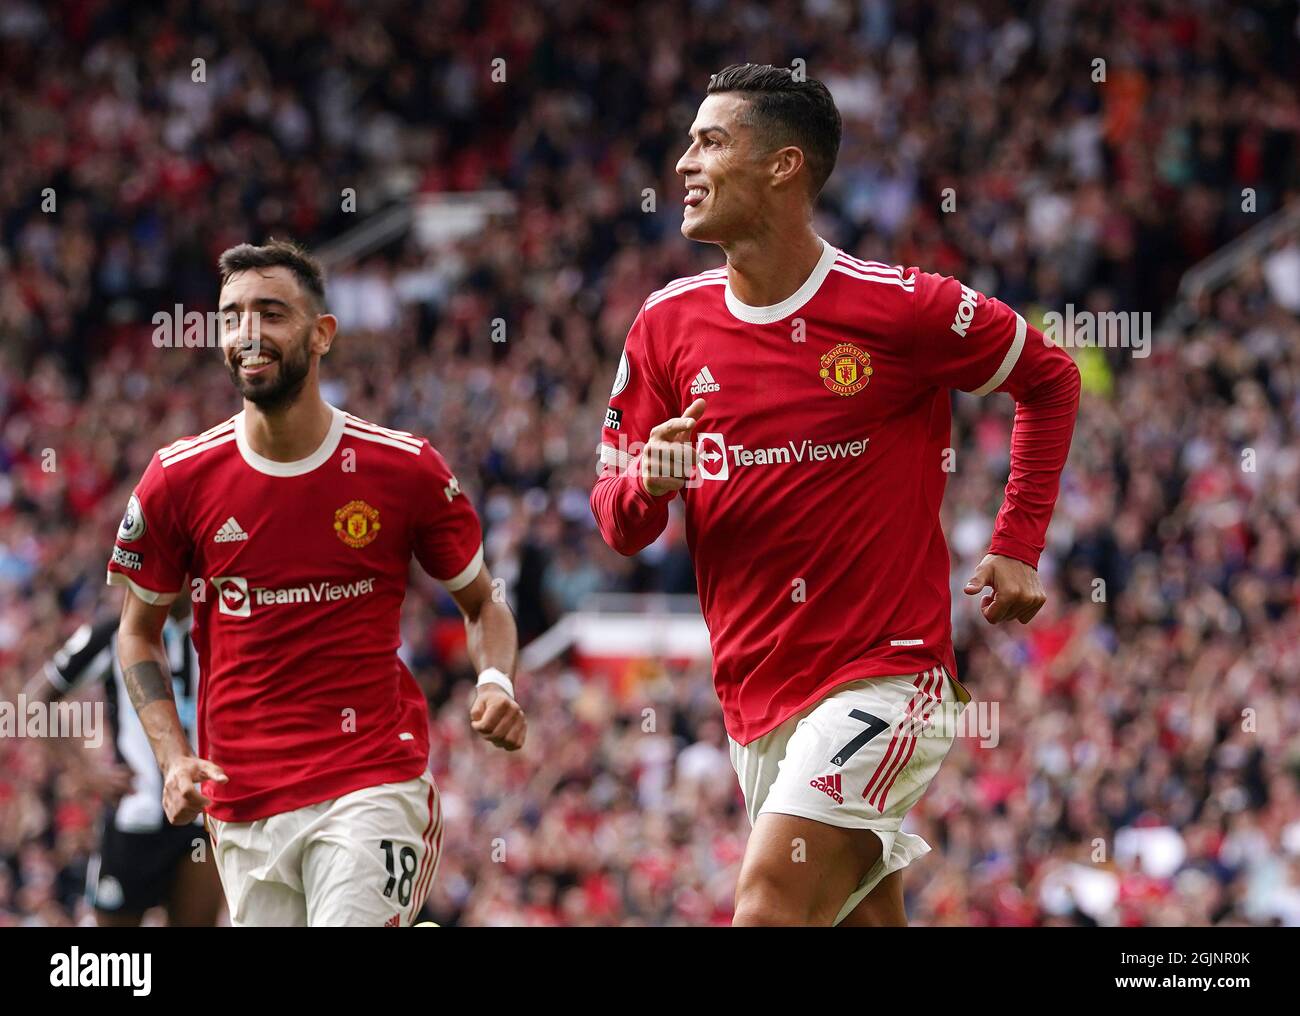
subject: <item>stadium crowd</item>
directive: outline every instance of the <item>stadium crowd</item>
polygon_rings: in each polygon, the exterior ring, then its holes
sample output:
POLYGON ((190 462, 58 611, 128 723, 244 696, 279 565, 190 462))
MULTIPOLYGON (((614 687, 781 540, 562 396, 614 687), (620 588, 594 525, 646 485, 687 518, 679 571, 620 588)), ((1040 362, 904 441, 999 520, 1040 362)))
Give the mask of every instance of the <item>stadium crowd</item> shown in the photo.
MULTIPOLYGON (((846 119, 842 156, 822 201, 818 231, 853 255, 953 274, 1040 322, 1048 310, 1168 312, 1185 269, 1295 198, 1300 184, 1300 53, 1294 5, 1174 2, 917 4, 884 0, 484 3, 169 4, 147 12, 124 0, 14 1, 0 15, 0 699, 10 700, 79 623, 119 607, 102 575, 128 492, 158 446, 222 420, 238 407, 216 351, 154 346, 154 312, 213 308, 217 254, 237 242, 284 235, 317 246, 404 195, 504 188, 517 201, 513 215, 433 255, 411 235, 333 272, 329 289, 343 332, 325 366, 327 397, 361 417, 428 436, 452 463, 485 522, 488 563, 504 579, 526 641, 597 590, 692 592, 694 587, 679 526, 636 559, 621 559, 600 542, 587 506, 603 409, 628 324, 651 289, 721 263, 718 251, 682 240, 675 162, 710 73, 733 61, 805 64, 830 86, 846 119)), ((935 849, 907 874, 909 915, 916 924, 1300 924, 1300 248, 1285 238, 1195 303, 1185 323, 1156 333, 1149 350, 1079 348, 1085 395, 1042 570, 1050 603, 1029 628, 988 628, 959 589, 984 551, 1005 481, 1012 400, 955 398, 955 470, 946 497, 959 668, 978 700, 998 706, 998 744, 961 739, 910 821, 935 849)), ((526 751, 507 757, 476 742, 464 714, 472 680, 453 603, 420 575, 403 611, 404 656, 430 697, 434 774, 444 796, 448 838, 427 914, 442 924, 725 924, 748 830, 708 672, 647 663, 643 680, 623 696, 560 659, 520 680, 531 726, 526 751)), ((40 740, 0 739, 0 924, 88 922, 81 889, 104 792, 103 756, 40 740)))

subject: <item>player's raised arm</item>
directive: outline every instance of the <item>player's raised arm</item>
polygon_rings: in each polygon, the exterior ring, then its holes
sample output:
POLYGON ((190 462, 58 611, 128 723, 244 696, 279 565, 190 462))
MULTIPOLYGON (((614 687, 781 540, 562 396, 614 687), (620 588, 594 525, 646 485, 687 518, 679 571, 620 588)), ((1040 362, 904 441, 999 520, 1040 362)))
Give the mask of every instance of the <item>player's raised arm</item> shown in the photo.
POLYGON ((918 373, 932 382, 982 395, 1005 390, 1017 401, 1010 450, 1010 474, 988 553, 964 587, 968 596, 992 588, 981 600, 981 612, 991 624, 1015 619, 1027 624, 1047 599, 1036 570, 1068 453, 1079 400, 1079 371, 1070 356, 1001 301, 990 299, 951 278, 916 272, 916 352, 918 373))
POLYGON ((653 370, 649 329, 643 308, 630 329, 611 393, 600 444, 600 475, 589 498, 592 510, 605 543, 624 555, 633 555, 654 541, 663 531, 668 522, 668 503, 684 485, 694 462, 693 427, 703 409, 703 400, 697 400, 684 414, 679 403, 668 396, 653 370))
POLYGON ((177 711, 171 680, 171 670, 163 640, 163 630, 170 604, 149 604, 128 587, 125 595, 117 642, 119 660, 126 689, 150 743, 164 778, 163 804, 168 820, 176 826, 191 822, 212 803, 197 786, 203 779, 225 782, 226 777, 220 767, 209 761, 194 756, 177 711))

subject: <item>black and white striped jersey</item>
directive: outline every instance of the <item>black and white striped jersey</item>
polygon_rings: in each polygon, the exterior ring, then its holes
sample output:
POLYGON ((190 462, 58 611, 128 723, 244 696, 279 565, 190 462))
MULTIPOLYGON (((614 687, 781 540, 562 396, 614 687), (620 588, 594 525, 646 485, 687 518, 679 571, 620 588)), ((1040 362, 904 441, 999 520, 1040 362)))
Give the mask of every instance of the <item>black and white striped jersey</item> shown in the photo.
MULTIPOLYGON (((113 822, 122 832, 152 832, 166 824, 162 806, 162 778, 147 737, 126 691, 116 649, 117 617, 81 626, 45 666, 44 673, 59 699, 100 683, 104 685, 107 710, 115 752, 120 762, 130 767, 134 775, 134 788, 119 800, 113 822)), ((200 664, 190 635, 190 619, 167 618, 162 637, 170 663, 178 713, 190 743, 194 744, 200 664)))

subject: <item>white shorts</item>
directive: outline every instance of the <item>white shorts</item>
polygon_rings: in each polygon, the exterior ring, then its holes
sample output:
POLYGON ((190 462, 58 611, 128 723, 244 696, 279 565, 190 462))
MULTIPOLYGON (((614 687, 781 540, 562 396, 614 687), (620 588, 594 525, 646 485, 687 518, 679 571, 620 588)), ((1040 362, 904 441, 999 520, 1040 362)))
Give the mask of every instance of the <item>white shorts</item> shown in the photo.
POLYGON ((224 822, 208 817, 215 858, 234 926, 411 926, 430 890, 437 869, 443 829, 439 794, 428 771, 416 779, 366 788, 329 800, 247 823, 224 822))
POLYGON ((769 812, 807 818, 838 827, 871 829, 882 841, 881 858, 842 907, 834 923, 841 921, 889 874, 902 869, 931 849, 921 837, 901 830, 902 821, 927 788, 950 749, 956 731, 952 723, 970 698, 941 667, 916 675, 865 679, 835 687, 826 697, 745 746, 731 740, 731 762, 738 776, 752 826, 760 814, 769 812))

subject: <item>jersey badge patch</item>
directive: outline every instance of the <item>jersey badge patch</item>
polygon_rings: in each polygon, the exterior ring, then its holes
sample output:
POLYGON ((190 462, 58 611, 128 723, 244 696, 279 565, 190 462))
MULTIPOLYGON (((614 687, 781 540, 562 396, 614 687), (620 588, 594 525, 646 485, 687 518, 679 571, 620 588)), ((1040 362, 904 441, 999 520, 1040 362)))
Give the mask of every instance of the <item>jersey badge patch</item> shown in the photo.
POLYGON ((333 525, 338 536, 347 545, 354 548, 364 548, 377 537, 380 526, 378 510, 363 500, 354 500, 349 502, 335 512, 333 525))
POLYGON ((139 499, 133 492, 129 497, 127 508, 120 523, 117 535, 117 540, 124 543, 135 541, 143 535, 146 529, 146 524, 139 499))
POLYGON ((852 396, 865 388, 874 372, 869 354, 852 343, 840 343, 821 356, 819 374, 828 390, 842 396, 852 396))

